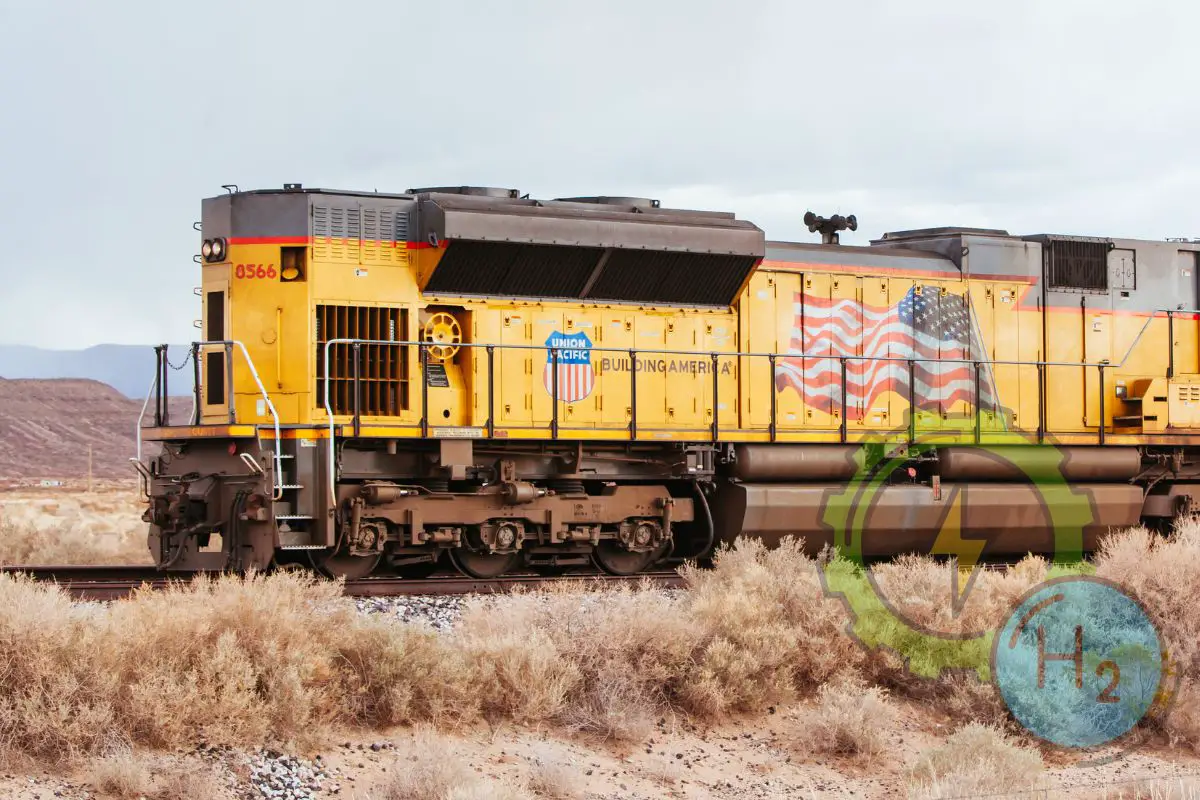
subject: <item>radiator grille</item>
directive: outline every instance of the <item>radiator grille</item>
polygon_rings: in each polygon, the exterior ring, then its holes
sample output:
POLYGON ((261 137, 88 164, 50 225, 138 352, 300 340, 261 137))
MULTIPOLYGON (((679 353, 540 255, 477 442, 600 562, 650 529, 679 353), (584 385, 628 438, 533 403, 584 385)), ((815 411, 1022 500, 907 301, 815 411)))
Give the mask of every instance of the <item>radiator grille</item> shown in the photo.
POLYGON ((1108 291, 1108 255, 1112 245, 1105 241, 1097 241, 1062 239, 1051 239, 1046 246, 1047 273, 1049 288, 1103 292, 1108 291))
MULTIPOLYGON (((325 397, 325 355, 327 342, 338 339, 366 339, 380 341, 401 341, 407 329, 407 313, 405 309, 335 305, 318 305, 316 311, 317 366, 316 379, 316 405, 323 408, 325 397)), ((367 416, 393 416, 408 408, 408 348, 400 345, 361 344, 358 351, 358 412, 367 416)), ((355 414, 355 349, 353 344, 339 343, 329 347, 329 395, 333 413, 338 415, 355 414)))
POLYGON ((452 293, 522 297, 586 298, 599 301, 646 302, 722 306, 730 305, 758 259, 751 256, 554 245, 458 240, 450 242, 424 290, 429 293, 452 293))

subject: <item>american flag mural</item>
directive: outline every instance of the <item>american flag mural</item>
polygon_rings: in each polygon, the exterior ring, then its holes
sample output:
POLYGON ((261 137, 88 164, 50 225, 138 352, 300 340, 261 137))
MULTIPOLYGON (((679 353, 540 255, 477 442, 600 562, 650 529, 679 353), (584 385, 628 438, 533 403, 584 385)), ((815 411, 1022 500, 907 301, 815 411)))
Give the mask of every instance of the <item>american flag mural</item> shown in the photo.
POLYGON ((588 397, 594 388, 595 378, 590 349, 592 345, 589 337, 583 332, 567 334, 556 331, 546 339, 546 361, 543 378, 546 391, 553 396, 554 388, 554 353, 557 349, 558 397, 560 401, 571 403, 580 401, 588 397))
MULTIPOLYGON (((861 419, 884 392, 891 391, 908 398, 910 372, 906 362, 872 360, 868 358, 940 359, 914 363, 915 406, 926 411, 946 411, 959 400, 974 405, 974 367, 969 363, 955 363, 949 359, 986 359, 971 310, 963 295, 942 294, 939 286, 913 286, 896 305, 876 305, 852 299, 831 299, 796 293, 793 304, 794 316, 789 353, 813 354, 817 357, 779 358, 776 369, 776 388, 780 391, 790 388, 798 392, 806 404, 828 412, 842 407, 840 363, 837 356, 867 356, 846 362, 846 418, 861 419)), ((990 367, 986 366, 980 372, 980 410, 995 409, 995 389, 990 367)))

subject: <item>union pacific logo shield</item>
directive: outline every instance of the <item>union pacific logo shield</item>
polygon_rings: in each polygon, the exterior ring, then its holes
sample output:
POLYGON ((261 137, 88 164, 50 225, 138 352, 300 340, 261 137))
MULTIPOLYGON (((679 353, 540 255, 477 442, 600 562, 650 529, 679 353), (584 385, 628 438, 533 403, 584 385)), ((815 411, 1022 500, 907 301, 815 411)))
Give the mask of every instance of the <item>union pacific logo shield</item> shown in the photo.
POLYGON ((567 334, 555 331, 546 340, 546 363, 544 371, 544 384, 547 392, 554 396, 555 351, 557 351, 557 395, 559 400, 570 403, 582 400, 589 396, 595 384, 595 376, 591 361, 591 342, 588 336, 582 332, 567 334))

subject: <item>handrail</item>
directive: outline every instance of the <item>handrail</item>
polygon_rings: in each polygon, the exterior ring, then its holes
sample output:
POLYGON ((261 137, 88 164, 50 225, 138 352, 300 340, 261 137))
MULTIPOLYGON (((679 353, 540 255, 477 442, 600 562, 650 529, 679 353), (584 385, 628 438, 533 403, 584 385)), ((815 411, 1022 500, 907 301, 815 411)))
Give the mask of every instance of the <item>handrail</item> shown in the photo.
MULTIPOLYGON (((1066 361, 957 358, 916 358, 905 356, 889 356, 825 353, 748 351, 724 352, 659 349, 634 349, 615 347, 588 347, 589 351, 633 356, 643 354, 711 357, 715 362, 720 359, 765 358, 774 366, 779 358, 796 359, 837 359, 842 365, 842 411, 839 433, 842 439, 846 438, 845 390, 845 364, 849 361, 897 362, 906 364, 911 369, 917 363, 972 364, 976 375, 976 405, 978 417, 979 373, 982 366, 1025 366, 1038 368, 1040 381, 1044 367, 1096 367, 1102 375, 1104 369, 1121 368, 1132 354, 1153 321, 1165 313, 1169 319, 1175 314, 1200 314, 1200 309, 1174 309, 1160 308, 1151 312, 1120 361, 1066 361)), ((323 403, 328 420, 329 438, 328 474, 332 501, 336 502, 336 467, 335 418, 330 399, 330 353, 333 345, 379 345, 417 347, 423 358, 428 342, 405 340, 383 340, 341 338, 325 341, 323 365, 324 390, 323 403)), ((563 348, 532 344, 505 344, 464 342, 459 345, 464 348, 485 348, 489 354, 489 390, 494 378, 491 369, 492 362, 491 354, 497 349, 544 351, 549 350, 556 357, 563 348)), ((718 418, 719 413, 714 397, 713 441, 719 436, 718 418)), ((1044 412, 1039 411, 1039 438, 1045 434, 1044 412)), ((772 412, 770 437, 777 436, 775 416, 772 412)), ((427 427, 427 402, 423 401, 422 424, 427 427)), ((495 422, 490 408, 486 427, 491 430, 495 422)), ((1103 437, 1104 418, 1099 422, 1101 441, 1103 437)), ((557 390, 552 392, 557 411, 557 390)), ((976 439, 981 433, 977 419, 976 439)), ((423 359, 421 381, 425 380, 423 359)), ((556 416, 552 421, 552 430, 556 425, 556 416)), ((635 436, 635 429, 631 429, 631 439, 635 436)), ((631 373, 637 372, 631 362, 631 373)), ((910 434, 914 425, 910 423, 910 434)))
MULTIPOLYGON (((1153 320, 1159 318, 1157 314, 1166 313, 1169 324, 1172 320, 1174 314, 1193 314, 1200 315, 1200 310, 1176 308, 1176 309, 1161 308, 1154 310, 1144 323, 1120 362, 1113 364, 1105 364, 1105 366, 1122 367, 1137 345, 1153 320)), ((1174 344, 1173 335, 1168 343, 1173 361, 1174 344)), ((1090 366, 1100 366, 1096 364, 1090 366)))
MULTIPOLYGON (((241 340, 214 340, 192 342, 192 352, 198 356, 200 348, 207 346, 221 346, 225 348, 227 360, 226 369, 227 374, 231 372, 231 348, 235 346, 242 352, 257 387, 273 420, 274 434, 274 474, 273 499, 277 500, 282 497, 283 490, 281 425, 277 411, 259 375, 252 358, 241 340)), ((151 397, 159 383, 159 375, 158 370, 149 390, 141 413, 137 421, 136 439, 137 443, 137 462, 141 464, 141 424, 151 397)), ((228 387, 231 421, 232 425, 235 411, 233 405, 233 386, 231 380, 228 387)), ((199 393, 199 383, 194 388, 195 393, 199 393)))
MULTIPOLYGON (((241 350, 249 368, 251 374, 264 400, 266 406, 271 415, 274 425, 275 460, 273 498, 277 501, 283 494, 282 443, 280 421, 276 410, 249 354, 243 342, 239 340, 225 340, 212 344, 235 345, 241 350)), ((232 383, 229 390, 232 395, 232 383)))
MULTIPOLYGON (((141 432, 143 420, 151 398, 154 393, 159 381, 160 373, 156 367, 155 375, 148 390, 140 413, 135 423, 135 438, 136 446, 135 457, 130 460, 142 467, 142 448, 143 444, 141 432)), ((142 485, 142 490, 145 494, 148 490, 142 469, 138 469, 140 481, 142 485)))
MULTIPOLYGON (((906 363, 912 359, 920 363, 960 363, 994 365, 1084 367, 1122 367, 1153 320, 1162 318, 1157 316, 1149 316, 1120 362, 1104 361, 1093 362, 964 358, 912 358, 905 356, 885 356, 842 354, 827 352, 818 353, 796 352, 747 351, 715 352, 721 358, 757 357, 768 358, 772 356, 797 359, 842 358, 853 360, 885 361, 906 363)), ((419 347, 428 346, 428 342, 405 340, 380 340, 343 338, 326 341, 326 378, 328 378, 328 363, 329 347, 334 344, 384 345, 419 347)), ((559 351, 571 348, 549 348, 544 345, 530 344, 507 344, 463 342, 458 345, 463 348, 485 348, 489 347, 512 350, 559 351)), ((674 355, 700 357, 710 357, 715 353, 711 350, 679 350, 647 348, 635 350, 640 354, 674 355)), ((588 351, 629 354, 630 348, 589 346, 588 351)), ((1158 309, 1152 313, 1193 314, 1200 315, 1200 309, 1158 309)))

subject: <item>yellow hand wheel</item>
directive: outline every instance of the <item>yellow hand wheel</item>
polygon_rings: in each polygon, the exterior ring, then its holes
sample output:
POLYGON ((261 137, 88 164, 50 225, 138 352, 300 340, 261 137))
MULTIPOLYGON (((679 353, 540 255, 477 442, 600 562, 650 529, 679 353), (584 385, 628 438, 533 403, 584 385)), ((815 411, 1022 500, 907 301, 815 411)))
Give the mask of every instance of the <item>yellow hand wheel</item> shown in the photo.
POLYGON ((450 314, 445 312, 439 312, 432 315, 426 322, 423 328, 423 341, 430 343, 426 350, 430 358, 440 361, 450 360, 458 351, 463 336, 459 322, 450 314))

